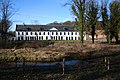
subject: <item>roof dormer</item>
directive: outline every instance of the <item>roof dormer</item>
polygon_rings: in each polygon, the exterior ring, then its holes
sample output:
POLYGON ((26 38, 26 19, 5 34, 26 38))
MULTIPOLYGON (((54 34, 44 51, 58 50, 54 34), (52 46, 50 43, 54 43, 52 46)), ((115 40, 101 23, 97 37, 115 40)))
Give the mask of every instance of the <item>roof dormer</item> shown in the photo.
POLYGON ((56 31, 59 30, 54 27, 49 30, 51 31, 56 31))

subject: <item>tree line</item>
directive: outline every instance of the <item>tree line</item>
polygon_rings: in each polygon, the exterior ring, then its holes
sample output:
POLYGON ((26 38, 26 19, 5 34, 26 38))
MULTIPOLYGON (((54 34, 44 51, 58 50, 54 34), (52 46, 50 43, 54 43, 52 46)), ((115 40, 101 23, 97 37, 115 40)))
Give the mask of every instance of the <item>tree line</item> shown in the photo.
POLYGON ((102 27, 104 31, 105 36, 106 34, 107 42, 111 43, 112 39, 115 37, 116 42, 117 44, 119 40, 120 26, 120 0, 112 0, 109 5, 108 2, 111 0, 101 0, 101 6, 99 1, 100 0, 71 0, 71 2, 66 4, 69 5, 70 5, 72 11, 75 16, 75 20, 76 24, 77 25, 80 32, 81 40, 83 44, 83 32, 89 33, 92 37, 92 43, 94 43, 94 37, 96 33, 95 33, 97 22, 98 24, 99 19, 101 19, 102 24, 101 28, 102 27))

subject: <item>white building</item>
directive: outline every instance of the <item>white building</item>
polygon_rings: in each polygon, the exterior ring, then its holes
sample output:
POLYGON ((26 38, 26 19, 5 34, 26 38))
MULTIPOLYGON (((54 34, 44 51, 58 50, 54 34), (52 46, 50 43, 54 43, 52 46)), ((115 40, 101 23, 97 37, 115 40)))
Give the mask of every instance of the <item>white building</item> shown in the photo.
POLYGON ((75 27, 73 26, 56 25, 16 25, 16 40, 79 40, 80 38, 79 32, 75 31, 75 27))

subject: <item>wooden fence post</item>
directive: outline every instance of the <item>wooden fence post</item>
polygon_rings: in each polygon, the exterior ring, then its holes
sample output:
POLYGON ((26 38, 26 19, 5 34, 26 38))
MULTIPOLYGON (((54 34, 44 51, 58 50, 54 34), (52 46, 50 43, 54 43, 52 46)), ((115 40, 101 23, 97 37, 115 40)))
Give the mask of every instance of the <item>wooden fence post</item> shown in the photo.
POLYGON ((16 76, 18 75, 17 70, 18 72, 17 66, 17 62, 18 58, 16 54, 14 54, 15 58, 14 63, 15 61, 15 75, 16 73, 15 78, 17 80, 18 77, 16 76))
POLYGON ((63 76, 65 73, 65 58, 63 58, 63 67, 62 65, 63 69, 63 76))
POLYGON ((109 62, 109 57, 105 57, 104 59, 105 65, 105 69, 106 67, 108 71, 110 69, 109 62))
POLYGON ((107 70, 111 69, 110 68, 109 63, 109 57, 107 57, 107 70))
POLYGON ((107 59, 108 58, 104 57, 105 67, 106 68, 107 64, 106 66, 107 60, 107 59))
POLYGON ((14 54, 15 58, 14 62, 15 60, 15 71, 17 74, 17 61, 18 59, 16 54, 14 54))
POLYGON ((22 57, 22 62, 23 72, 24 74, 25 66, 25 59, 26 58, 22 57))

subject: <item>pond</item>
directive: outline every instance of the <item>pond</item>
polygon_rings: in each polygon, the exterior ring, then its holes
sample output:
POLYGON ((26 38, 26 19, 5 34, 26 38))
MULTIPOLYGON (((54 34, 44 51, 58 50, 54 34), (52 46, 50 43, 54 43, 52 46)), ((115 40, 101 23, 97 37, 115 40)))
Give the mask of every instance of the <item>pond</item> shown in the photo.
MULTIPOLYGON (((47 66, 45 67, 49 66, 47 67, 52 66, 58 66, 63 65, 63 64, 62 60, 61 62, 49 62, 51 63, 45 62, 46 63, 39 62, 35 63, 33 62, 26 62, 25 65, 28 66, 47 66)), ((80 61, 78 60, 67 60, 66 62, 65 60, 65 65, 66 65, 70 66, 71 64, 71 66, 74 65, 80 64, 80 61)), ((22 66, 24 64, 21 62, 17 62, 18 67, 19 66, 22 66)))

